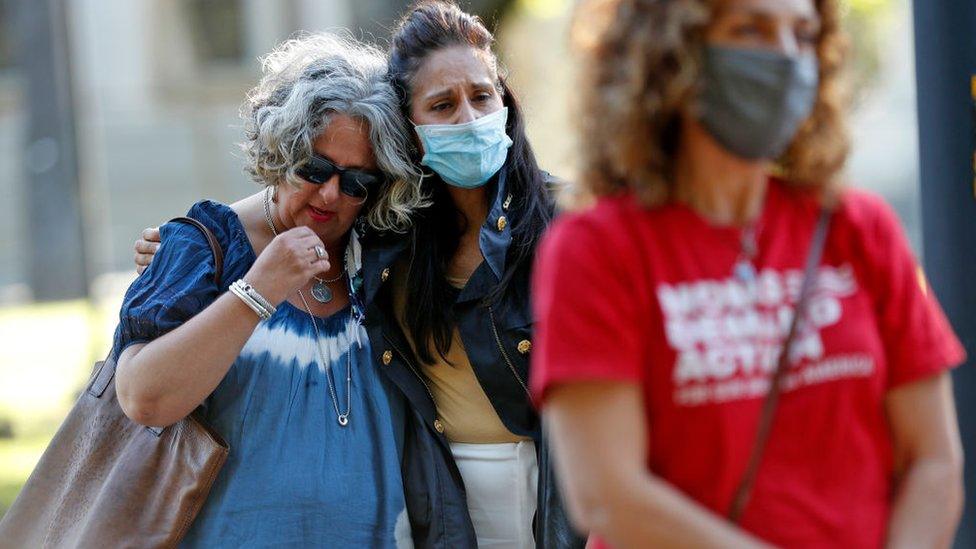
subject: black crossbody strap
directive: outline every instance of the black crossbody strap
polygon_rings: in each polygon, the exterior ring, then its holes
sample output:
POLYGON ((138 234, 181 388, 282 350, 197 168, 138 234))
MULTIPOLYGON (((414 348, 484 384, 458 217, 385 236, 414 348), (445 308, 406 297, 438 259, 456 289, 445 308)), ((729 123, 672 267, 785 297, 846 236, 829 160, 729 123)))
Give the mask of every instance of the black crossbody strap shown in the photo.
POLYGON ((753 488, 762 458, 771 430, 782 387, 781 386, 790 364, 790 351, 795 340, 800 322, 813 291, 829 228, 832 212, 828 207, 821 210, 806 260, 805 271, 800 293, 788 333, 781 350, 776 368, 770 381, 770 386, 764 401, 760 417, 756 436, 744 474, 735 492, 727 515, 733 523, 738 523, 747 504, 753 488))

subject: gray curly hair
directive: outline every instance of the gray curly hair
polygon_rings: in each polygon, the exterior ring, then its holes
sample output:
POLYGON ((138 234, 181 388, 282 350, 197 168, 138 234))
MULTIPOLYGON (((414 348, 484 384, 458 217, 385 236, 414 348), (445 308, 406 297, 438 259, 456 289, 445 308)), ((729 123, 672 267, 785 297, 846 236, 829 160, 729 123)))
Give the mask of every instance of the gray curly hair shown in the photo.
POLYGON ((313 151, 313 142, 326 128, 332 114, 342 114, 363 120, 369 124, 369 134, 378 166, 390 179, 377 197, 370 199, 366 220, 376 230, 401 232, 409 228, 411 212, 428 204, 419 186, 420 174, 408 156, 411 144, 407 123, 402 115, 395 90, 386 78, 387 62, 384 54, 374 47, 359 42, 350 37, 329 33, 302 34, 281 44, 261 60, 264 75, 257 86, 250 92, 241 110, 245 140, 241 145, 246 157, 246 171, 258 182, 272 187, 285 182, 298 186, 302 183, 294 171, 309 159, 313 151))

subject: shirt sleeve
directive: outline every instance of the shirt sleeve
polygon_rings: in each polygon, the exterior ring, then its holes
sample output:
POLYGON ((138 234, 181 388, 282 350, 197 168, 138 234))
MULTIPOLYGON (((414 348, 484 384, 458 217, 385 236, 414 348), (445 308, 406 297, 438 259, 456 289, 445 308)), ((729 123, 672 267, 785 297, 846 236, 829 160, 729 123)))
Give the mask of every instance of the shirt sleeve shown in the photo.
POLYGON ((541 245, 533 275, 532 298, 536 324, 535 344, 530 382, 536 405, 542 405, 548 390, 556 384, 585 381, 603 381, 640 382, 645 374, 645 339, 648 309, 642 307, 633 269, 639 262, 628 256, 635 254, 635 246, 626 244, 624 236, 586 218, 569 217, 553 226, 541 245))
POLYGON ((956 366, 965 360, 965 353, 930 287, 912 251, 894 211, 880 198, 873 198, 871 206, 877 211, 870 245, 874 248, 874 288, 879 327, 888 365, 888 387, 890 388, 926 377, 956 366))
POLYGON ((132 284, 126 292, 120 312, 120 322, 116 331, 114 348, 117 356, 127 347, 133 344, 151 341, 180 326, 215 300, 220 295, 214 279, 214 260, 212 251, 203 234, 195 227, 186 223, 174 222, 161 226, 161 244, 150 265, 132 284))

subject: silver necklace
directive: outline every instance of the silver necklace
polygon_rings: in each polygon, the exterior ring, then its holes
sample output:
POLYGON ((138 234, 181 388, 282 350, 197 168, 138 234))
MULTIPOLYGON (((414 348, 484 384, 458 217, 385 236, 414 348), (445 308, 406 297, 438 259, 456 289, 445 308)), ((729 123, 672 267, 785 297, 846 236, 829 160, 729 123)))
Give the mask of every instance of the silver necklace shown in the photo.
POLYGON ((756 280, 757 276, 757 271, 755 265, 755 261, 758 255, 757 229, 755 223, 743 229, 740 239, 740 252, 733 269, 733 274, 741 283, 750 283, 756 280))
MULTIPOLYGON (((347 372, 347 395, 346 410, 343 414, 339 409, 337 396, 330 363, 327 359, 322 347, 320 333, 314 316, 311 312, 310 308, 302 290, 297 290, 312 324, 315 335, 316 346, 321 360, 325 368, 330 395, 339 425, 344 427, 348 425, 351 408, 351 356, 353 351, 351 341, 346 360, 347 372)), ((268 225, 274 235, 279 236, 273 222, 270 210, 270 195, 271 189, 269 186, 265 196, 265 212, 268 225)), ((325 289, 329 292, 327 300, 323 301, 317 298, 316 300, 324 303, 332 300, 333 296, 330 290, 326 285, 325 289)), ((341 278, 341 274, 337 278, 328 282, 334 282, 341 278)), ((315 298, 315 287, 313 286, 312 293, 315 298)))
POLYGON ((313 275, 313 278, 317 281, 313 285, 310 293, 315 300, 323 304, 331 302, 334 297, 334 294, 327 284, 338 282, 342 277, 344 273, 340 271, 339 275, 332 279, 325 280, 313 275))
POLYGON ((311 321, 315 335, 316 345, 321 359, 325 367, 329 390, 331 398, 338 422, 343 427, 348 425, 351 408, 351 356, 353 351, 352 340, 347 353, 347 358, 346 362, 347 370, 347 395, 346 410, 344 413, 339 410, 337 397, 330 364, 327 360, 321 344, 320 334, 314 316, 311 312, 303 292, 300 289, 298 292, 307 313, 311 321))
MULTIPOLYGON (((317 276, 312 275, 316 282, 312 285, 310 293, 317 302, 325 304, 330 302, 334 299, 334 294, 329 285, 337 282, 344 276, 344 268, 340 268, 339 274, 331 279, 323 279, 317 276)), ((270 207, 271 199, 271 187, 267 187, 264 203, 265 209, 265 214, 268 225, 274 235, 278 237, 278 233, 274 225, 270 207)))

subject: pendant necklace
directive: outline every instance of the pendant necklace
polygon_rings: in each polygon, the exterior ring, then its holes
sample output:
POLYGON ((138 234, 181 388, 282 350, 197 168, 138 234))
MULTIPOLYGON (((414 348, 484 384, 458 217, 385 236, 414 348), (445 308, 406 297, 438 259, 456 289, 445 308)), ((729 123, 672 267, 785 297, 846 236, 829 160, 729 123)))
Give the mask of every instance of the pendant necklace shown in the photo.
POLYGON ((313 298, 320 303, 328 303, 332 301, 334 294, 327 284, 338 282, 342 277, 344 273, 341 271, 335 278, 326 280, 313 275, 313 278, 317 281, 313 285, 310 292, 313 298))
POLYGON ((346 355, 346 387, 347 395, 345 412, 341 412, 338 406, 338 399, 335 384, 333 380, 332 369, 330 363, 326 360, 326 356, 321 344, 321 339, 315 318, 311 311, 303 293, 300 289, 298 293, 302 301, 306 311, 311 321, 315 335, 316 346, 321 360, 325 367, 327 380, 331 398, 336 416, 339 425, 344 427, 348 425, 351 408, 351 357, 353 350, 353 343, 351 340, 346 355))
MULTIPOLYGON (((332 301, 334 297, 334 293, 328 285, 339 281, 344 276, 344 269, 340 269, 339 274, 331 279, 323 279, 317 276, 312 275, 316 282, 313 285, 310 292, 313 298, 320 303, 326 304, 332 301)), ((266 219, 269 227, 274 235, 278 237, 278 233, 274 225, 270 207, 271 197, 271 187, 268 187, 265 196, 264 202, 266 219)))
POLYGON ((740 248, 739 255, 733 268, 733 275, 738 281, 748 284, 754 282, 757 277, 757 271, 755 265, 755 261, 758 255, 758 244, 756 234, 756 225, 752 224, 742 230, 740 238, 740 248))
MULTIPOLYGON (((338 399, 330 362, 326 360, 326 356, 322 347, 320 333, 314 316, 311 312, 310 308, 302 290, 297 290, 312 324, 315 335, 315 340, 320 359, 325 368, 329 391, 338 423, 343 427, 348 426, 351 407, 351 365, 352 343, 347 351, 346 370, 346 387, 347 395, 345 412, 341 412, 338 406, 338 399)), ((326 303, 332 300, 333 294, 324 283, 338 281, 341 275, 332 280, 324 281, 315 277, 318 282, 312 289, 313 298, 322 303, 326 303), (327 294, 323 294, 322 299, 315 295, 316 289, 320 283, 327 294)), ((271 189, 269 186, 264 201, 266 220, 274 236, 278 236, 271 214, 270 205, 271 189)))

